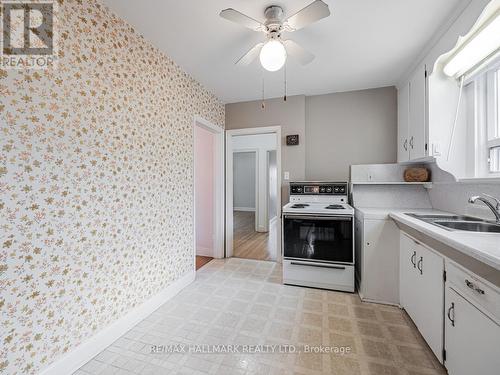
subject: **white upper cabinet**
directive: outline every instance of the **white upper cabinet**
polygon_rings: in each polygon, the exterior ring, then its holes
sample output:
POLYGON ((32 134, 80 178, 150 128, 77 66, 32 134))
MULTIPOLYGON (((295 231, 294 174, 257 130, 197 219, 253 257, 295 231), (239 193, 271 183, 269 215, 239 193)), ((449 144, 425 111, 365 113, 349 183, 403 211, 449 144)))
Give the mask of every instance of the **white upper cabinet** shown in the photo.
POLYGON ((428 130, 427 111, 428 92, 427 87, 427 77, 426 66, 422 65, 417 68, 411 76, 410 80, 399 88, 398 93, 398 162, 419 159, 428 156, 427 137, 428 130))
POLYGON ((409 160, 408 138, 409 128, 409 83, 407 83, 398 90, 398 151, 397 158, 398 162, 403 162, 409 160))
POLYGON ((410 80, 409 85, 409 139, 408 143, 409 147, 409 156, 410 160, 418 159, 427 156, 427 144, 426 140, 427 126, 427 102, 428 98, 427 91, 427 75, 425 65, 422 65, 415 71, 410 80))

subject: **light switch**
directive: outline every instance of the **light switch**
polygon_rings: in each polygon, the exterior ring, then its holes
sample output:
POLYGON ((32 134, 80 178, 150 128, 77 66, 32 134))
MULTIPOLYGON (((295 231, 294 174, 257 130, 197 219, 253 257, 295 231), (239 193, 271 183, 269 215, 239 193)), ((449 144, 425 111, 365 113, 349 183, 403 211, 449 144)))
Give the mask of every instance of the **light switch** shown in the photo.
POLYGON ((285 171, 284 174, 284 180, 288 180, 290 179, 290 175, 288 171, 285 171))
POLYGON ((432 146, 432 156, 441 156, 441 152, 439 143, 433 143, 432 146))

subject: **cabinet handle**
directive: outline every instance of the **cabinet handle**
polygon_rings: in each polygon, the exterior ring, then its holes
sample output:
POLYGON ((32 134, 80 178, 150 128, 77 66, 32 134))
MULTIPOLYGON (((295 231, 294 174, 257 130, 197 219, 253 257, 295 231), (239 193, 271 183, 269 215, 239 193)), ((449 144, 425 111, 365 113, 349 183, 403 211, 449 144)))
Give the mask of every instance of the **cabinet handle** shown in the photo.
POLYGON ((447 316, 450 321, 453 327, 454 326, 455 326, 454 306, 454 303, 452 302, 450 307, 449 308, 447 312, 447 316), (453 311, 453 317, 452 319, 451 315, 453 311))
POLYGON ((312 264, 305 262, 295 262, 293 261, 289 263, 292 265, 296 265, 313 267, 322 268, 337 269, 344 270, 347 268, 344 266, 333 265, 321 264, 312 264))
POLYGON ((471 289, 482 295, 486 294, 485 293, 484 290, 481 289, 467 279, 465 279, 465 284, 471 289))
POLYGON ((414 148, 414 144, 413 140, 414 142, 414 138, 415 137, 411 136, 410 141, 409 143, 411 148, 413 149, 414 148))
POLYGON ((407 151, 408 151, 408 139, 405 139, 404 143, 403 147, 404 145, 404 150, 407 151))
POLYGON ((422 270, 423 262, 423 257, 420 257, 420 258, 417 264, 417 267, 420 272, 421 276, 423 273, 423 268, 422 270))
POLYGON ((414 268, 416 268, 416 251, 414 251, 412 256, 411 257, 411 263, 412 263, 414 268))

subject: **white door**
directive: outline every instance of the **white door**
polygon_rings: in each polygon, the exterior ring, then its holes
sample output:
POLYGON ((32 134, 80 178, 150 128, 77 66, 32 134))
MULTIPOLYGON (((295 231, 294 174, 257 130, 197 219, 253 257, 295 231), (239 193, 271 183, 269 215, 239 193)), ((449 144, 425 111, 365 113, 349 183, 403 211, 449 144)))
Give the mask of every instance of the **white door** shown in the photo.
POLYGON ((398 151, 397 158, 398 162, 403 162, 409 160, 409 139, 408 135, 409 129, 409 83, 407 83, 398 90, 398 151))
POLYGON ((469 375, 473 374, 490 375, 495 375, 499 373, 500 369, 500 327, 464 298, 448 286, 446 289, 446 312, 447 314, 445 326, 446 348, 446 360, 445 365, 450 375, 469 375))
POLYGON ((400 283, 399 294, 400 292, 400 303, 415 323, 416 317, 416 308, 417 304, 416 285, 417 280, 416 267, 416 259, 417 253, 414 241, 401 232, 400 239, 400 268, 399 266, 400 273, 399 277, 400 283))
POLYGON ((444 264, 444 259, 421 245, 416 245, 417 259, 416 257, 417 269, 417 282, 415 286, 417 295, 416 318, 415 322, 419 330, 429 346, 441 363, 442 362, 443 336, 444 296, 444 282, 443 278, 444 264))
POLYGON ((426 141, 426 70, 425 65, 421 65, 414 73, 410 80, 409 95, 409 150, 410 160, 425 157, 426 153, 425 147, 426 141))

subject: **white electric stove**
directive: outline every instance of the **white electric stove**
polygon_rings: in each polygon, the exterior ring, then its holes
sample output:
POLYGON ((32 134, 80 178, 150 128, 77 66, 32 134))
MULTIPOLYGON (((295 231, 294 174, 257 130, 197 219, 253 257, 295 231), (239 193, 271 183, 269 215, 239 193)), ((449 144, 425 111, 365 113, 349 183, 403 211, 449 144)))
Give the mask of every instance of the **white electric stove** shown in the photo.
POLYGON ((284 206, 282 211, 283 249, 283 282, 287 284, 354 292, 354 210, 348 203, 348 182, 291 182, 290 187, 290 203, 284 206))

